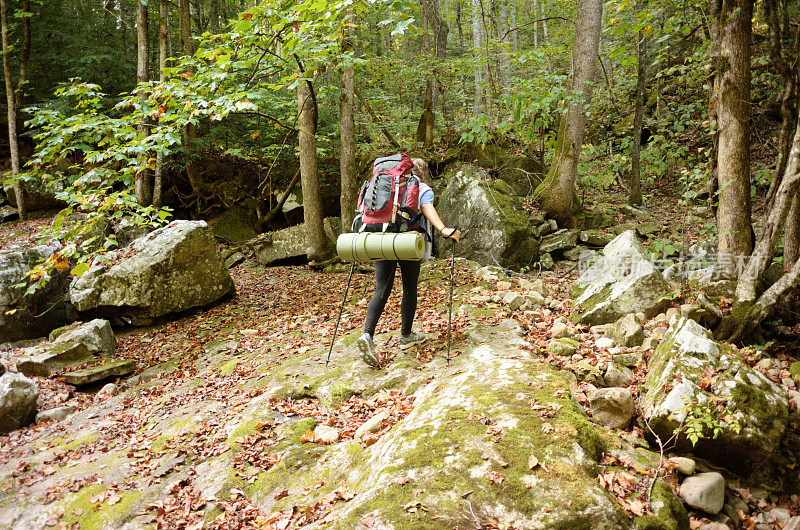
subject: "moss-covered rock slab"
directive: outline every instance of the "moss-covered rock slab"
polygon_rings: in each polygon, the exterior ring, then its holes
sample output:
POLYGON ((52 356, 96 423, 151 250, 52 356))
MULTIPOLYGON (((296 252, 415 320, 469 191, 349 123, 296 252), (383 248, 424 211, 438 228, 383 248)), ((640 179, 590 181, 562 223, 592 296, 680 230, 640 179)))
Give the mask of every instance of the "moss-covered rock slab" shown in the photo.
POLYGON ((634 231, 630 230, 619 235, 603 249, 603 256, 599 257, 583 272, 573 285, 572 291, 582 311, 574 313, 574 321, 593 325, 613 322, 630 313, 644 312, 647 317, 652 317, 666 309, 669 305, 670 290, 666 281, 649 259, 634 231))
POLYGON ((748 470, 766 463, 778 449, 788 421, 788 400, 785 392, 759 372, 744 363, 739 353, 727 345, 715 342, 707 331, 693 320, 676 315, 670 320, 670 328, 648 363, 648 372, 643 389, 640 404, 654 431, 666 441, 687 417, 710 417, 720 428, 716 438, 710 429, 706 429, 693 451, 722 466, 736 470, 748 470), (689 408, 696 404, 701 405, 701 411, 691 412, 689 408))

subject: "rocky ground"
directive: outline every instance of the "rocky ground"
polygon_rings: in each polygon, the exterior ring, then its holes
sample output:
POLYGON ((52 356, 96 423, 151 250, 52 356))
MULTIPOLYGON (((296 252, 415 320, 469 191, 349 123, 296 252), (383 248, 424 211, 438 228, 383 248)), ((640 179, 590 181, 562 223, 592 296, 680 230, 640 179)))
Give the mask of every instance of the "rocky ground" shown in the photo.
MULTIPOLYGON (((645 379, 652 342, 624 349, 609 343, 604 329, 572 325, 573 304, 568 295, 574 270, 512 277, 459 259, 457 263, 452 362, 446 363, 447 262, 438 261, 423 268, 417 329, 433 339, 412 355, 400 354, 397 344, 399 292, 389 301, 376 341, 384 363, 379 371, 362 364, 354 345, 364 313, 372 276, 362 272, 355 277, 329 367, 324 362, 346 276, 344 272, 315 273, 304 267, 264 268, 248 261, 233 270, 236 296, 214 307, 183 315, 180 319, 118 334, 117 355, 137 360, 137 374, 100 394, 78 391, 56 380, 36 378, 47 405, 73 405, 77 410, 64 419, 18 430, 0 438, 0 526, 23 528, 255 527, 276 528, 628 528, 697 528, 717 521, 749 528, 780 528, 799 512, 794 498, 705 463, 700 457, 687 461, 662 459, 637 420, 611 426, 594 397, 615 355, 631 356, 614 385, 636 398, 645 379), (725 501, 720 516, 684 505, 673 490, 695 505, 725 501), (567 353, 550 345, 557 342, 573 347, 567 353)), ((760 363, 756 352, 746 352, 745 360, 780 383, 789 359, 760 363)), ((669 324, 665 314, 645 321, 642 341, 663 336, 669 324)), ((4 363, 13 363, 20 350, 2 351, 4 363)))

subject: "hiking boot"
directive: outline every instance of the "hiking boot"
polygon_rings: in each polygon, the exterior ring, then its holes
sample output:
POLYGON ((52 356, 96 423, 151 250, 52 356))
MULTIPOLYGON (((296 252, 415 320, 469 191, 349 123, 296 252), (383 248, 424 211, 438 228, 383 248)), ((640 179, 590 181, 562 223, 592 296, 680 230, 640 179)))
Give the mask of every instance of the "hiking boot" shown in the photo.
POLYGON ((401 335, 399 341, 399 345, 401 350, 405 350, 410 348, 416 345, 424 343, 427 339, 426 335, 414 333, 413 332, 406 335, 401 335))
POLYGON ((361 353, 361 357, 364 362, 371 367, 379 366, 380 362, 376 354, 373 338, 367 333, 363 333, 356 342, 361 353))

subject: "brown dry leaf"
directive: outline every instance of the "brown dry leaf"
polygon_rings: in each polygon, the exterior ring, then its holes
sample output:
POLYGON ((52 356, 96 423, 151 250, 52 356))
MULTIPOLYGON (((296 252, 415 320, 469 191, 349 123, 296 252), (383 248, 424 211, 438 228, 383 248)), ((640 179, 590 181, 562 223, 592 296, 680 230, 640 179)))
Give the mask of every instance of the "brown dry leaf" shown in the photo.
POLYGON ((273 498, 275 499, 273 500, 279 500, 283 498, 288 496, 290 490, 286 489, 278 492, 274 494, 273 498))
POLYGON ((300 443, 305 443, 312 442, 315 440, 314 433, 311 429, 309 429, 301 436, 300 441, 300 443))
POLYGON ((46 520, 45 524, 48 528, 49 527, 57 526, 59 517, 57 515, 53 515, 46 520))
POLYGON ((108 501, 107 501, 109 505, 114 505, 118 503, 122 498, 122 496, 116 493, 112 493, 108 498, 108 501))
POLYGON ((528 465, 529 469, 533 469, 540 464, 539 460, 535 455, 531 455, 528 460, 528 465))
POLYGON ((376 520, 374 517, 370 516, 366 516, 361 519, 361 523, 365 525, 367 527, 371 527, 375 524, 376 520))
POLYGON ((506 462, 502 460, 496 460, 497 464, 501 467, 504 468, 508 467, 509 464, 506 462))
POLYGON ((492 482, 499 485, 503 482, 504 478, 501 474, 496 471, 491 471, 488 476, 488 479, 492 482))
POLYGON ((404 485, 410 482, 411 480, 411 478, 407 476, 399 479, 395 482, 399 485, 404 485))
POLYGON ((555 431, 555 429, 553 425, 547 422, 546 422, 544 423, 543 423, 541 428, 543 433, 547 434, 555 431))

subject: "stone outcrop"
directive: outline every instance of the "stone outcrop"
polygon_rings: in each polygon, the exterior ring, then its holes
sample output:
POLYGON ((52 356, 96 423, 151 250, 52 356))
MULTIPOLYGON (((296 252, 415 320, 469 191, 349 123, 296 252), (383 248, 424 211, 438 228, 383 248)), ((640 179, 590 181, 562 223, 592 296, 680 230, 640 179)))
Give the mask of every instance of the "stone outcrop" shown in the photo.
POLYGON ((630 313, 642 312, 648 317, 653 317, 668 307, 670 290, 666 281, 649 259, 634 231, 625 231, 604 247, 602 256, 591 262, 571 288, 576 304, 583 310, 574 314, 573 319, 577 322, 595 325, 613 322, 630 313))
POLYGON ((711 432, 705 432, 692 450, 721 466, 740 471, 769 463, 770 458, 779 448, 788 420, 788 399, 785 392, 761 373, 744 363, 739 353, 728 345, 715 342, 707 331, 694 321, 674 314, 670 322, 670 328, 648 363, 648 371, 640 399, 642 410, 656 434, 666 441, 689 413, 687 407, 697 404, 706 406, 720 430, 715 438, 711 432), (723 404, 721 409, 716 408, 718 403, 723 404))
MULTIPOLYGON (((305 225, 299 224, 288 228, 263 234, 249 241, 246 246, 253 251, 257 260, 264 265, 269 265, 289 259, 301 257, 307 255, 307 247, 305 225)), ((339 228, 339 218, 325 218, 324 225, 326 235, 334 246, 339 228)))
POLYGON ((0 377, 0 434, 7 433, 32 423, 36 416, 39 393, 35 383, 30 379, 22 375, 13 373, 6 373, 0 377))
POLYGON ((521 200, 504 181, 490 182, 489 175, 483 169, 470 165, 459 165, 444 174, 447 185, 437 201, 437 209, 446 224, 459 227, 465 234, 460 244, 456 246, 456 254, 483 264, 495 264, 517 270, 539 260, 538 239, 534 236, 527 212, 523 209, 521 200))
POLYGON ((70 294, 72 302, 79 311, 91 314, 124 316, 131 319, 134 324, 147 324, 157 317, 210 304, 234 291, 233 281, 219 254, 216 242, 203 221, 175 221, 139 239, 130 246, 110 254, 111 264, 96 264, 71 285, 70 294))
POLYGON ((113 354, 116 348, 116 340, 114 332, 109 321, 102 319, 96 319, 85 323, 79 323, 57 329, 52 332, 49 337, 50 341, 54 344, 78 343, 85 346, 88 354, 108 356, 113 354))
POLYGON ((46 335, 53 329, 66 323, 74 313, 66 297, 69 284, 68 272, 63 270, 55 272, 44 286, 31 293, 26 293, 27 276, 32 268, 52 255, 58 249, 50 246, 36 246, 38 247, 19 248, 0 251, 0 343, 40 337, 46 335))

